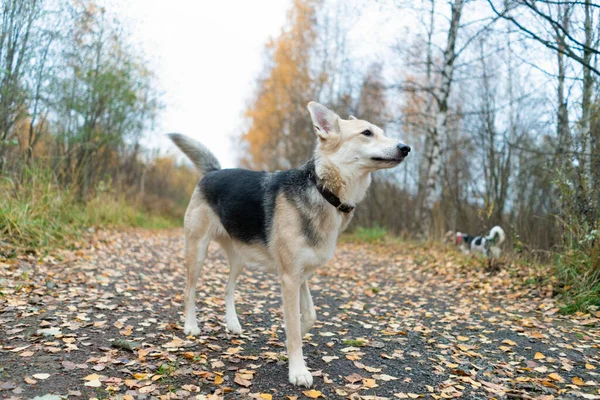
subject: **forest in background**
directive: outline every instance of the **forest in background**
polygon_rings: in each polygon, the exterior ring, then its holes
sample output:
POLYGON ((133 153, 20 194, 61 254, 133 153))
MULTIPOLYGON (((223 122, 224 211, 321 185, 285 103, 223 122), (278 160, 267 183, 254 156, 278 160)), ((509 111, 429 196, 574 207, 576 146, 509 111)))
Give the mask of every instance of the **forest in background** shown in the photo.
MULTIPOLYGON (((600 296, 600 120, 599 77, 600 5, 591 0, 424 0, 420 1, 382 0, 376 3, 333 0, 293 0, 282 32, 265 44, 263 71, 258 75, 240 126, 240 164, 247 168, 273 170, 298 166, 310 157, 315 141, 306 109, 309 100, 318 100, 346 119, 350 114, 372 122, 414 147, 409 160, 396 170, 377 174, 367 198, 357 209, 353 227, 382 228, 401 236, 439 238, 449 229, 484 235, 493 225, 502 224, 509 236, 507 250, 549 260, 557 255, 562 288, 583 287, 588 299, 600 296), (395 38, 385 57, 366 60, 354 55, 365 8, 376 6, 396 29, 385 28, 395 38)), ((192 170, 142 143, 163 110, 158 82, 144 54, 130 41, 130 35, 120 17, 92 0, 0 0, 0 241, 21 243, 31 248, 54 244, 83 227, 99 225, 172 226, 182 215, 197 178, 192 170)))
POLYGON ((600 204, 600 125, 598 56, 600 6, 594 2, 522 0, 504 1, 424 0, 419 2, 381 1, 378 6, 393 20, 412 19, 411 31, 397 29, 397 39, 387 58, 366 64, 352 57, 351 33, 360 23, 360 5, 337 1, 295 0, 282 34, 265 45, 265 70, 257 80, 255 93, 246 110, 246 125, 241 136, 247 146, 240 161, 246 167, 271 170, 295 167, 310 157, 315 139, 304 107, 309 99, 316 99, 334 110, 343 118, 354 115, 383 127, 390 136, 398 136, 415 149, 406 163, 392 172, 378 173, 365 203, 356 210, 355 226, 381 226, 399 234, 440 237, 449 229, 483 235, 494 225, 503 225, 517 250, 552 251, 563 246, 565 235, 572 241, 597 233, 600 204))
POLYGON ((466 0, 378 1, 378 6, 397 29, 361 25, 361 4, 329 0, 294 0, 282 33, 265 45, 265 66, 245 111, 246 123, 240 137, 246 145, 240 161, 246 167, 271 170, 295 167, 310 157, 315 139, 304 107, 308 100, 317 100, 334 110, 343 118, 353 115, 374 123, 413 147, 410 157, 398 169, 377 173, 365 201, 358 206, 352 227, 382 228, 407 237, 438 239, 449 229, 485 236, 494 225, 501 225, 507 233, 506 252, 555 263, 555 290, 566 293, 575 308, 600 304, 600 111, 599 81, 600 5, 593 0, 466 0), (398 36, 384 58, 366 63, 352 55, 362 29, 381 29, 398 36))
POLYGON ((54 1, 44 0, 0 0, 0 177, 0 240, 11 240, 34 247, 50 244, 84 226, 105 224, 155 226, 170 226, 180 221, 197 178, 195 173, 154 149, 144 147, 141 142, 152 128, 162 108, 156 77, 148 67, 147 59, 132 42, 124 23, 115 13, 100 6, 93 0, 54 1))

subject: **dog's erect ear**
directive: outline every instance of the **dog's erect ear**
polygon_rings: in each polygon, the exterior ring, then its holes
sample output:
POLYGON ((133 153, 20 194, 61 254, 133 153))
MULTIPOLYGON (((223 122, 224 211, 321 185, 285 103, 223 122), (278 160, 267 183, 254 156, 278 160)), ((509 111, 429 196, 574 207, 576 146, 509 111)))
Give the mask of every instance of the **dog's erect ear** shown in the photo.
POLYGON ((357 120, 357 118, 355 116, 351 115, 349 116, 349 120, 357 120))
POLYGON ((339 125, 339 116, 324 106, 316 102, 312 101, 307 105, 313 124, 315 132, 320 139, 326 140, 329 135, 334 134, 338 134, 340 130, 339 125))

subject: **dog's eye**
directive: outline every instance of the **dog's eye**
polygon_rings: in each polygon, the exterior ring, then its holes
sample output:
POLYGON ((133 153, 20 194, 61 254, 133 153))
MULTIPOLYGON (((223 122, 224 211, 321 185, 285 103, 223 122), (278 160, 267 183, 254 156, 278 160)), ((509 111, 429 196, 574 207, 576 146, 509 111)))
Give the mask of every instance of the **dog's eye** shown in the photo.
POLYGON ((370 130, 366 130, 361 133, 361 134, 368 137, 372 136, 373 134, 370 130))

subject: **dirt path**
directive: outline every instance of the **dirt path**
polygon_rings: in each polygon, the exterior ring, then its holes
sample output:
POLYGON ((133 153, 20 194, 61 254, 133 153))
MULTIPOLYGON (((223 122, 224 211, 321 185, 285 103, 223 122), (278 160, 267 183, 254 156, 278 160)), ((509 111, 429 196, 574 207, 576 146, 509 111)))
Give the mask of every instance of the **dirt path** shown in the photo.
POLYGON ((487 274, 451 251, 430 250, 399 244, 380 246, 341 244, 334 259, 314 276, 310 283, 319 319, 304 344, 305 356, 316 380, 312 392, 288 384, 279 286, 271 275, 245 270, 236 292, 237 308, 245 334, 232 336, 224 330, 224 290, 227 268, 218 248, 212 248, 199 289, 198 314, 203 336, 187 339, 182 332, 182 291, 184 283, 181 231, 97 233, 90 249, 59 252, 36 264, 35 258, 0 260, 0 398, 32 398, 36 396, 80 398, 216 398, 300 399, 313 397, 364 399, 429 398, 600 398, 600 323, 598 315, 560 316, 555 303, 536 287, 514 284, 525 280, 507 272, 487 274))

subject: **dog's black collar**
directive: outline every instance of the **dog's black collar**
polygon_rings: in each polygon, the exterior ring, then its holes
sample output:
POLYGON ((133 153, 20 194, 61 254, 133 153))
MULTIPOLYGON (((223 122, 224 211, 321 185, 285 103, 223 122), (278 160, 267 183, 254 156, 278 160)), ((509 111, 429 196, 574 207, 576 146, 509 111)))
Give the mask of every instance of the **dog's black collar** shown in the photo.
POLYGON ((346 203, 342 203, 339 197, 332 192, 328 189, 321 185, 317 180, 316 172, 314 169, 309 175, 311 181, 315 184, 317 189, 324 199, 328 202, 338 210, 344 213, 349 213, 353 211, 355 207, 346 203))

